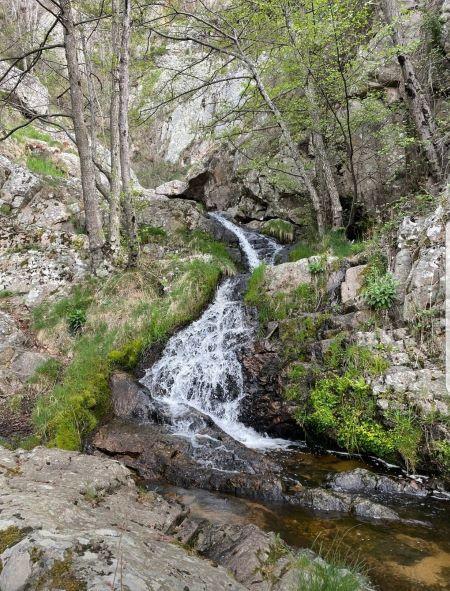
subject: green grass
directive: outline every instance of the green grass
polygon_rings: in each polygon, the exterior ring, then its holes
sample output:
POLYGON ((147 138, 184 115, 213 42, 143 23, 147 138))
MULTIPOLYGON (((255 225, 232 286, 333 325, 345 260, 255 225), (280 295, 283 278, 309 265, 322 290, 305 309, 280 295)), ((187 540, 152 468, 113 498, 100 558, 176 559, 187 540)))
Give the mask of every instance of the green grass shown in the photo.
POLYGON ((289 255, 289 260, 293 262, 316 255, 320 255, 328 253, 340 258, 344 258, 352 256, 364 250, 365 244, 362 242, 353 242, 348 240, 342 230, 328 232, 320 241, 305 240, 301 241, 294 245, 289 255))
POLYGON ((261 231, 265 234, 272 236, 278 240, 283 243, 291 243, 294 239, 294 228, 293 224, 287 221, 280 219, 272 219, 265 222, 262 226, 261 231))
POLYGON ((94 296, 94 288, 95 284, 92 281, 82 285, 76 286, 70 295, 61 299, 54 303, 44 302, 36 307, 33 311, 33 328, 36 330, 49 329, 54 328, 63 318, 69 326, 75 317, 85 314, 93 300, 94 296))
POLYGON ((44 156, 30 155, 27 159, 26 163, 27 167, 30 171, 40 175, 53 177, 55 178, 64 177, 64 172, 54 164, 49 158, 44 156))
POLYGON ((164 242, 167 237, 167 232, 163 228, 145 224, 139 227, 138 234, 139 240, 141 244, 146 244, 154 242, 164 242))
POLYGON ((19 129, 12 134, 12 137, 20 142, 22 142, 28 139, 34 139, 42 141, 51 144, 52 142, 52 138, 49 134, 42 131, 38 129, 32 125, 28 125, 19 129))

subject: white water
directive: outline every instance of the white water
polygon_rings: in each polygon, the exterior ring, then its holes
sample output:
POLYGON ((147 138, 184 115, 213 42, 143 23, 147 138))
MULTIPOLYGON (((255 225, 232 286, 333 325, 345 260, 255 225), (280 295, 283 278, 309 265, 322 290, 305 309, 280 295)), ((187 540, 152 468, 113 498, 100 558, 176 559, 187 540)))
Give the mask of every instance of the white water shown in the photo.
MULTIPOLYGON (((150 390, 152 397, 166 404, 170 411, 177 434, 191 437, 196 435, 192 419, 187 411, 192 408, 210 417, 225 432, 248 447, 261 449, 287 446, 289 442, 279 439, 275 439, 259 434, 253 429, 245 426, 238 419, 240 403, 245 394, 242 367, 238 356, 245 345, 249 344, 254 334, 254 329, 246 315, 246 309, 237 293, 238 277, 225 280, 219 287, 214 300, 198 320, 176 334, 169 340, 160 359, 147 372, 141 381, 150 390)), ((265 253, 264 259, 260 258, 256 249, 251 243, 246 232, 218 214, 211 215, 236 235, 252 270, 264 260, 270 263, 280 246, 268 238, 256 235, 265 253)))

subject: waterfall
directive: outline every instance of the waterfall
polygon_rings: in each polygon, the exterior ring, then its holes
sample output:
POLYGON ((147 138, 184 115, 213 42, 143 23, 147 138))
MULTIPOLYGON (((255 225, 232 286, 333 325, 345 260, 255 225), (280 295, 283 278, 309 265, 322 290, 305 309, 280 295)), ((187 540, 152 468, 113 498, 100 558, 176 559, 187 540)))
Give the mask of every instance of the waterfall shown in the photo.
MULTIPOLYGON (((245 426, 238 420, 239 404, 245 395, 243 373, 238 354, 249 344, 254 336, 254 326, 251 322, 239 292, 239 277, 227 278, 218 288, 215 298, 200 318, 170 338, 159 360, 146 373, 141 382, 150 390, 152 398, 166 405, 172 418, 175 432, 181 435, 195 437, 195 421, 189 413, 191 408, 208 416, 225 432, 248 447, 261 449, 285 446, 290 442, 258 434, 254 429, 245 426)), ((212 217, 235 234, 247 259, 249 267, 253 269, 263 261, 271 263, 280 246, 269 238, 240 228, 219 214, 213 213, 212 217)))

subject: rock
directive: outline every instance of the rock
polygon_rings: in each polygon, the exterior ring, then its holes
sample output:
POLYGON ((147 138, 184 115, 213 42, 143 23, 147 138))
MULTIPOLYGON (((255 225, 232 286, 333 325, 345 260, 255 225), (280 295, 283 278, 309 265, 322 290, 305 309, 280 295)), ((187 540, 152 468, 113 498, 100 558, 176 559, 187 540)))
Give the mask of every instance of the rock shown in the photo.
POLYGON ((93 446, 98 450, 118 459, 126 465, 138 471, 143 478, 152 481, 162 480, 184 488, 194 487, 208 490, 226 492, 245 497, 272 500, 279 500, 283 499, 282 485, 278 472, 279 468, 263 455, 245 447, 224 433, 207 417, 191 410, 185 418, 186 430, 189 434, 188 422, 192 423, 197 435, 191 438, 173 435, 168 425, 160 424, 170 419, 163 408, 154 408, 149 411, 152 419, 158 421, 158 425, 146 423, 138 425, 132 422, 116 419, 99 429, 93 439, 93 446))
POLYGON ((174 197, 179 196, 186 192, 188 188, 188 183, 184 181, 178 180, 173 180, 165 183, 157 187, 155 190, 156 195, 164 195, 170 197, 174 197))
POLYGON ((149 403, 149 397, 130 375, 123 372, 114 372, 110 379, 111 403, 113 411, 116 417, 125 419, 128 418, 144 419, 148 415, 149 403))
MULTIPOLYGON (((290 439, 300 439, 303 435, 300 428, 294 419, 295 404, 284 398, 281 377, 282 362, 277 348, 272 345, 267 341, 256 341, 250 351, 245 351, 242 361, 244 373, 244 389, 247 395, 242 399, 239 409, 239 420, 260 432, 267 433, 272 436, 290 439)), ((272 328, 273 331, 277 330, 277 326, 272 328)))
POLYGON ((26 350, 20 353, 12 362, 10 366, 12 371, 20 376, 20 380, 24 381, 33 375, 37 368, 45 362, 49 357, 47 356, 35 351, 26 350))
POLYGON ((354 267, 350 267, 345 274, 345 279, 341 286, 341 301, 346 307, 357 306, 361 303, 361 296, 360 294, 364 278, 364 273, 368 265, 359 265, 354 267))
MULTIPOLYGON (((266 289, 269 294, 280 292, 287 292, 292 291, 297 288, 300 284, 312 284, 314 276, 310 269, 312 264, 322 263, 322 258, 319 256, 314 256, 309 258, 289 263, 285 263, 268 268, 266 272, 266 289)), ((324 263, 324 272, 328 272, 332 271, 338 260, 336 257, 328 257, 324 263)))
POLYGON ((9 95, 9 102, 23 111, 25 115, 30 115, 39 114, 44 115, 48 113, 49 109, 49 93, 47 88, 39 82, 37 78, 31 74, 25 73, 17 67, 12 68, 6 73, 10 66, 8 62, 0 62, 0 76, 2 80, 0 84, 0 92, 9 95))
POLYGON ((350 513, 363 518, 376 520, 380 519, 394 521, 401 521, 400 516, 390 508, 363 497, 357 496, 343 492, 338 492, 320 488, 314 488, 312 489, 306 489, 294 495, 292 501, 293 502, 312 509, 316 511, 331 512, 350 513))
POLYGON ((0 180, 2 180, 0 191, 0 205, 8 206, 13 209, 20 208, 27 204, 36 193, 41 185, 40 179, 35 175, 25 168, 19 165, 13 163, 5 157, 0 155, 0 180))
POLYGON ((397 495, 419 497, 425 497, 430 493, 415 480, 407 480, 373 473, 362 468, 358 468, 351 471, 338 473, 331 476, 328 481, 328 485, 332 490, 373 495, 397 495))
POLYGON ((136 591, 167 589, 171 591, 203 591, 213 589, 219 591, 242 591, 246 588, 239 583, 221 566, 214 566, 208 561, 185 551, 167 532, 181 522, 186 514, 179 504, 169 504, 156 494, 139 492, 126 468, 113 460, 54 449, 35 448, 32 452, 19 451, 11 452, 0 447, 0 474, 1 500, 0 541, 3 534, 8 535, 9 545, 0 556, 1 563, 0 586, 1 591, 44 588, 84 588, 88 591, 113 588, 119 571, 121 586, 136 591))
POLYGON ((169 232, 174 232, 181 229, 196 230, 207 230, 208 223, 195 202, 189 200, 176 198, 170 198, 166 196, 160 195, 148 190, 143 190, 139 199, 138 208, 138 220, 140 224, 148 224, 154 226, 163 228, 169 232))

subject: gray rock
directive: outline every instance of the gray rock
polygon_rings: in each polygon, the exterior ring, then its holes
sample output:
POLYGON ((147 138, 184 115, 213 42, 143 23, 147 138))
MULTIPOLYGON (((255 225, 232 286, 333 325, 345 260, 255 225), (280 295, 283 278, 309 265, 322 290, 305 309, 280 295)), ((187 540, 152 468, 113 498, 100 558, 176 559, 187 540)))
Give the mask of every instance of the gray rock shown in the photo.
POLYGON ((328 485, 332 490, 355 493, 391 495, 401 495, 417 497, 425 497, 430 493, 426 489, 414 480, 410 480, 402 479, 376 474, 362 468, 358 468, 351 471, 338 473, 332 476, 328 481, 328 485))
POLYGON ((25 168, 12 162, 0 154, 0 168, 1 172, 0 177, 3 181, 0 190, 0 203, 9 206, 14 209, 22 207, 29 202, 41 186, 41 182, 38 177, 25 168))
POLYGON ((343 304, 347 306, 361 304, 361 297, 360 292, 363 284, 364 274, 367 265, 359 265, 354 267, 350 267, 345 274, 345 279, 341 286, 341 300, 343 304))
POLYGON ((110 379, 111 401, 114 414, 119 418, 146 418, 149 407, 149 399, 141 387, 137 384, 136 380, 129 375, 123 372, 115 372, 110 379))
POLYGON ((7 74, 6 73, 9 68, 9 62, 0 62, 0 76, 4 77, 0 85, 0 91, 9 95, 9 102, 23 111, 26 115, 35 114, 47 114, 49 110, 49 93, 47 88, 34 76, 15 67, 11 68, 7 74))
POLYGON ((50 588, 53 575, 52 568, 61 565, 72 583, 84 584, 89 591, 113 588, 119 572, 122 587, 138 591, 169 589, 173 591, 185 591, 187 587, 192 591, 240 591, 245 589, 225 569, 186 552, 167 532, 183 519, 184 513, 180 505, 168 503, 156 494, 139 492, 126 468, 113 460, 53 449, 36 448, 31 452, 11 452, 0 447, 0 485, 2 493, 0 500, 0 535, 9 528, 16 528, 17 542, 1 553, 0 591, 16 591, 37 588, 38 581, 42 588, 50 588))

